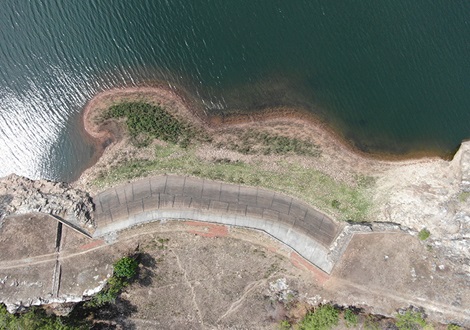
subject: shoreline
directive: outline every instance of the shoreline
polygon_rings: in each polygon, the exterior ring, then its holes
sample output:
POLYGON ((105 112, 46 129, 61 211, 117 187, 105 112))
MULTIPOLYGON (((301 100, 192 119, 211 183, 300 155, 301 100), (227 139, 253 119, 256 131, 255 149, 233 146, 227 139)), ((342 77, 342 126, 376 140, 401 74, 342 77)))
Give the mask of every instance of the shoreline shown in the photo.
POLYGON ((115 88, 98 93, 86 103, 80 115, 82 136, 95 148, 94 155, 79 176, 95 165, 103 155, 108 146, 118 142, 123 138, 122 128, 117 125, 106 126, 93 122, 94 118, 111 105, 126 100, 130 101, 141 100, 162 105, 178 117, 205 130, 210 134, 229 129, 248 127, 261 127, 265 125, 280 123, 287 127, 306 126, 316 138, 315 142, 319 144, 322 149, 326 149, 335 154, 341 154, 343 159, 347 158, 353 163, 364 163, 370 166, 377 165, 396 166, 434 161, 439 160, 451 161, 456 152, 449 157, 426 151, 417 151, 399 155, 387 153, 367 153, 357 148, 326 123, 313 114, 304 109, 298 108, 280 107, 265 109, 258 112, 242 112, 230 114, 213 115, 209 116, 204 112, 203 107, 197 104, 197 100, 181 89, 162 84, 150 86, 115 88))

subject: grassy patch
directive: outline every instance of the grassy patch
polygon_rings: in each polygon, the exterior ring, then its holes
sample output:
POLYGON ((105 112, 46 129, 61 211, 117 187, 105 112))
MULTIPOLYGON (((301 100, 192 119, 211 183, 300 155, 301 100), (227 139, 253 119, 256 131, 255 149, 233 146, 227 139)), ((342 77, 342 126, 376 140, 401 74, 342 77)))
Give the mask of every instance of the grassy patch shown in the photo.
POLYGON ((470 192, 461 192, 458 196, 459 201, 463 203, 467 201, 470 196, 470 192))
POLYGON ((175 144, 170 144, 166 147, 156 147, 156 160, 133 160, 125 162, 111 169, 96 179, 93 184, 101 187, 114 184, 123 181, 148 175, 169 174, 190 175, 210 179, 253 186, 258 186, 283 192, 301 199, 313 205, 322 210, 328 211, 340 220, 364 221, 367 217, 370 204, 366 188, 360 187, 353 188, 343 183, 334 180, 330 177, 314 169, 302 167, 297 164, 286 161, 279 162, 276 170, 267 170, 263 168, 263 164, 250 164, 242 162, 219 161, 221 162, 203 160, 196 155, 195 148, 182 148, 175 144))
POLYGON ((321 155, 321 151, 319 147, 312 143, 302 140, 268 133, 251 129, 252 130, 243 131, 238 139, 219 145, 219 147, 226 147, 232 150, 245 154, 261 154, 265 155, 278 154, 282 155, 289 154, 303 155, 317 157, 321 155))
POLYGON ((426 229, 422 229, 418 234, 418 238, 423 241, 429 238, 430 236, 430 231, 426 229))

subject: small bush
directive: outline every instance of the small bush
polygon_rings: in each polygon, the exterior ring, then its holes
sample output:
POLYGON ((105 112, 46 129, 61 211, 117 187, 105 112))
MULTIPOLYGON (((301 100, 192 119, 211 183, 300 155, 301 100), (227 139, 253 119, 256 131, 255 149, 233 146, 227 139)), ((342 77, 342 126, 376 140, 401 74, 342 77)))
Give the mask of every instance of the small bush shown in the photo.
POLYGON ((430 237, 430 231, 426 229, 422 229, 418 234, 418 238, 423 241, 430 237))
POLYGON ((287 330, 291 329, 291 324, 286 320, 282 320, 279 324, 279 329, 282 330, 287 330))
POLYGON ((150 104, 143 102, 122 102, 111 106, 103 116, 103 119, 116 118, 127 118, 126 122, 129 133, 137 146, 146 146, 150 143, 151 138, 155 138, 174 143, 181 143, 184 147, 188 146, 195 133, 189 126, 184 124, 160 106, 150 104))
POLYGON ((91 308, 101 307, 109 303, 114 303, 122 290, 129 284, 127 281, 133 278, 137 274, 138 266, 138 262, 134 258, 128 257, 124 257, 119 260, 113 265, 114 270, 113 272, 113 276, 109 278, 106 287, 102 291, 98 293, 89 301, 84 305, 87 307, 93 307, 91 308))
POLYGON ((350 309, 346 309, 343 316, 347 327, 354 327, 357 325, 358 321, 357 315, 350 309))
POLYGON ((78 325, 71 325, 67 324, 67 319, 53 315, 47 315, 43 309, 37 308, 30 308, 26 313, 16 314, 10 314, 6 309, 4 305, 0 305, 0 330, 7 330, 11 329, 26 330, 32 329, 39 330, 67 330, 90 329, 84 320, 80 320, 79 322, 75 321, 75 323, 81 323, 78 325))
POLYGON ((339 314, 337 309, 330 305, 322 305, 313 312, 309 312, 299 324, 299 330, 329 330, 334 326, 338 324, 339 314))
POLYGON ((454 324, 450 324, 447 326, 447 330, 459 330, 463 328, 458 325, 454 324))
POLYGON ((427 324, 420 312, 416 312, 409 310, 402 314, 398 314, 396 318, 396 325, 399 330, 417 330, 422 328, 426 326, 427 324))
POLYGON ((133 277, 137 274, 138 264, 138 263, 134 258, 128 257, 124 257, 119 260, 113 265, 114 271, 114 276, 127 279, 131 279, 133 277))

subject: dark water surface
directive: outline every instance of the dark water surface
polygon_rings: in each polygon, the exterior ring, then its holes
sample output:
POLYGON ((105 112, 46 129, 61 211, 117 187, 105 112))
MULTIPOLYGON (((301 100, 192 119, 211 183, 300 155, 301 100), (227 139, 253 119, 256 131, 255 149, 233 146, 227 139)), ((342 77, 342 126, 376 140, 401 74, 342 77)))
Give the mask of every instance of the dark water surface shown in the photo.
POLYGON ((164 0, 91 0, 3 0, 0 15, 0 176, 13 172, 33 177, 68 180, 76 176, 89 161, 93 151, 80 137, 77 118, 86 101, 98 92, 116 86, 135 85, 158 80, 182 86, 200 99, 210 112, 230 111, 234 109, 256 109, 279 105, 299 106, 319 115, 349 140, 365 151, 398 153, 421 151, 452 152, 470 133, 470 1, 369 0, 355 1, 307 0, 289 1, 263 0, 202 1, 164 0))

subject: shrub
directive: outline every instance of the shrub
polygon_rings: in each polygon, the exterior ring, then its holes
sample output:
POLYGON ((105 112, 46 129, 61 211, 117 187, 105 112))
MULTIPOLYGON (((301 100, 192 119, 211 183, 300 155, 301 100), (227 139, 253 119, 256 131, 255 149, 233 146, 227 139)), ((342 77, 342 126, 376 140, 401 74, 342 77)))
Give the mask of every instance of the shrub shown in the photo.
POLYGON ((430 237, 430 231, 426 229, 422 229, 418 234, 418 238, 423 241, 430 237))
POLYGON ((47 315, 43 309, 37 308, 31 308, 26 313, 16 314, 10 314, 6 309, 4 305, 0 305, 0 330, 7 330, 11 329, 26 330, 32 329, 39 330, 70 330, 87 329, 89 328, 83 320, 79 321, 80 325, 68 325, 63 318, 53 315, 47 315))
POLYGON ((396 318, 396 326, 397 326, 399 330, 415 330, 420 329, 426 326, 427 324, 420 312, 416 312, 409 310, 402 314, 398 314, 396 318))
POLYGON ((133 277, 137 274, 138 264, 138 263, 134 258, 128 257, 124 257, 119 260, 113 265, 114 271, 114 276, 127 279, 131 279, 133 277))
POLYGON ((282 320, 279 324, 279 329, 282 330, 287 330, 291 329, 291 324, 286 320, 282 320))
POLYGON ((357 315, 350 309, 346 309, 343 316, 347 327, 354 327, 357 325, 358 321, 357 315))
POLYGON ((100 307, 106 304, 110 303, 114 303, 116 299, 122 290, 129 284, 127 281, 133 278, 137 273, 138 266, 138 262, 134 258, 130 257, 124 257, 119 260, 113 265, 114 270, 113 272, 113 276, 109 278, 106 287, 102 291, 98 293, 89 301, 84 305, 87 307, 100 307))
POLYGON ((304 330, 327 330, 338 324, 338 316, 339 314, 337 309, 330 305, 322 305, 313 312, 309 312, 299 324, 299 329, 304 330))
POLYGON ((454 324, 450 324, 447 326, 447 330, 458 330, 463 329, 458 325, 454 324))
POLYGON ((175 143, 181 142, 184 146, 188 146, 190 140, 195 134, 190 127, 182 123, 160 106, 150 104, 143 102, 124 102, 111 106, 103 116, 103 119, 116 118, 127 118, 126 122, 129 133, 134 140, 137 146, 147 146, 150 142, 150 138, 156 138, 165 141, 175 143))

